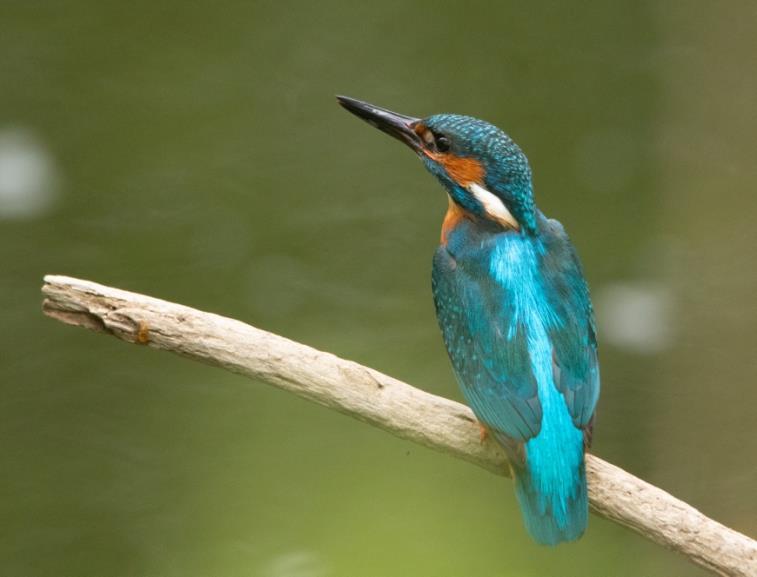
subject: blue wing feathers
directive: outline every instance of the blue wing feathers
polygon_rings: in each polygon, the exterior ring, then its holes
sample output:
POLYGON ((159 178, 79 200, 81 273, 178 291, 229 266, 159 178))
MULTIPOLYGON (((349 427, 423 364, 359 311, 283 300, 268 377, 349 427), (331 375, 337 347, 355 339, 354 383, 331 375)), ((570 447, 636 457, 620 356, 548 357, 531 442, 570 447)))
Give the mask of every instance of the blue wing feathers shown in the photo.
POLYGON ((439 322, 455 372, 466 400, 482 422, 509 435, 514 439, 525 441, 538 433, 541 419, 541 409, 538 401, 536 383, 530 368, 530 361, 523 334, 518 334, 509 342, 498 321, 492 323, 492 319, 504 320, 505 312, 500 310, 496 313, 490 310, 500 297, 496 288, 476 280, 477 275, 471 277, 470 270, 462 269, 445 249, 439 249, 435 256, 432 283, 439 322))
POLYGON ((550 335, 553 345, 553 359, 555 367, 555 385, 563 394, 575 424, 580 427, 586 427, 593 417, 600 389, 599 370, 593 311, 587 285, 582 272, 580 262, 560 222, 548 219, 544 236, 547 250, 542 261, 545 281, 552 289, 546 293, 552 295, 551 306, 561 311, 563 323, 559 329, 552 330, 550 335))

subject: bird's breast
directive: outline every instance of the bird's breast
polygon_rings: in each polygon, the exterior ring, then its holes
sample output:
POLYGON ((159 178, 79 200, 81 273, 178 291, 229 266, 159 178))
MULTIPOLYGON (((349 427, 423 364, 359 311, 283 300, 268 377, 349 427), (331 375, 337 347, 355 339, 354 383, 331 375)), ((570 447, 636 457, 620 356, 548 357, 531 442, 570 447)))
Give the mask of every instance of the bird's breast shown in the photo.
POLYGON ((448 245, 450 233, 466 218, 470 218, 466 211, 456 203, 448 195, 448 208, 442 223, 440 243, 445 247, 448 245))

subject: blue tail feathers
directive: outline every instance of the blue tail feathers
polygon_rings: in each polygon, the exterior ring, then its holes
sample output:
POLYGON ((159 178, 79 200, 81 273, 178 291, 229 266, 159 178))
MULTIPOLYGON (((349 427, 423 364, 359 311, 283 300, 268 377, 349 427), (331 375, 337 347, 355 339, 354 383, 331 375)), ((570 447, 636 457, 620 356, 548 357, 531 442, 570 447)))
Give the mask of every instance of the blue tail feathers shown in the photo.
POLYGON ((544 387, 542 397, 543 417, 539 434, 526 442, 520 459, 514 460, 514 472, 517 496, 527 530, 539 544, 555 545, 561 542, 576 540, 585 532, 588 519, 588 502, 584 458, 584 433, 573 424, 561 394, 552 387, 544 387))
POLYGON ((516 469, 516 492, 527 529, 536 541, 543 544, 554 545, 563 541, 571 541, 579 538, 585 530, 588 518, 588 503, 584 459, 584 432, 574 424, 562 394, 554 387, 546 355, 541 349, 547 350, 536 330, 535 358, 539 360, 535 367, 543 415, 539 433, 525 442, 524 460, 516 469))
POLYGON ((562 542, 577 540, 585 531, 588 519, 588 506, 587 489, 584 465, 582 461, 575 477, 575 483, 570 494, 561 504, 551 497, 539 493, 532 477, 526 469, 514 468, 516 493, 526 529, 536 542, 545 545, 556 545, 562 542))

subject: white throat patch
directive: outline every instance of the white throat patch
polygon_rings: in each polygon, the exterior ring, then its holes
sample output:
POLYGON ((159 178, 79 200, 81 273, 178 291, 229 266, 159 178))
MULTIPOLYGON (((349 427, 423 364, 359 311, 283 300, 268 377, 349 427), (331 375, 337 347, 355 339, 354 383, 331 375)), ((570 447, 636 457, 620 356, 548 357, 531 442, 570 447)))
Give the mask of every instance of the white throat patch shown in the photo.
POLYGON ((482 205, 487 215, 493 220, 508 228, 519 230, 520 226, 518 222, 506 207, 499 197, 489 191, 477 183, 471 183, 466 187, 482 205))

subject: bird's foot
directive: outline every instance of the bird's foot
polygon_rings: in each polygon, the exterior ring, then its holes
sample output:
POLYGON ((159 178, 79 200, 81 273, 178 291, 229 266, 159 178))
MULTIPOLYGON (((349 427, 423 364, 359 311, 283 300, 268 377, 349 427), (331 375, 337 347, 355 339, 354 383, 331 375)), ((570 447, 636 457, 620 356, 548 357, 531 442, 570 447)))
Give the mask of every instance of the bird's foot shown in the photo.
POLYGON ((479 440, 480 444, 482 444, 488 439, 490 432, 489 434, 489 429, 484 424, 479 421, 478 423, 479 429, 479 440))

